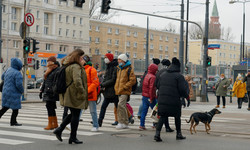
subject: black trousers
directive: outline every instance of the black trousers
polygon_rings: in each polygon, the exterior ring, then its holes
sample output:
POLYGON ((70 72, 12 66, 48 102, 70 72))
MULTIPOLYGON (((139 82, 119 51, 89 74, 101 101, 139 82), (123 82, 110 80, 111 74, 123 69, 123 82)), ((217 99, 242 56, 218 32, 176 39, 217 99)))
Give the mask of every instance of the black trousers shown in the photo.
MULTIPOLYGON (((168 116, 161 116, 157 125, 156 130, 161 131, 163 124, 166 124, 164 123, 168 122, 168 116)), ((181 131, 181 120, 180 116, 176 116, 174 117, 175 119, 175 124, 177 133, 180 133, 181 131)))
MULTIPOLYGON (((223 106, 225 106, 226 105, 226 101, 225 96, 221 96, 222 98, 223 106)), ((220 96, 217 96, 217 105, 220 105, 220 96)))
POLYGON ((248 107, 250 110, 250 91, 248 91, 248 99, 249 97, 248 103, 248 107))
POLYGON ((106 111, 107 108, 110 103, 110 100, 111 100, 115 103, 114 104, 117 109, 118 105, 118 98, 113 99, 115 100, 111 99, 109 99, 105 98, 102 104, 101 109, 99 116, 99 119, 98 120, 102 121, 104 119, 106 111))
POLYGON ((63 117, 62 115, 62 120, 66 119, 65 118, 68 114, 68 107, 65 106, 64 108, 63 117))
POLYGON ((70 123, 71 123, 71 129, 70 138, 74 140, 75 138, 76 140, 77 131, 79 123, 79 118, 81 109, 71 108, 72 107, 67 107, 70 111, 71 113, 66 116, 60 126, 61 130, 64 130, 66 126, 70 123))
MULTIPOLYGON (((16 119, 18 115, 19 109, 15 109, 11 111, 13 112, 12 113, 10 122, 11 126, 12 124, 16 124, 17 123, 16 119)), ((2 117, 9 108, 7 107, 3 107, 0 111, 0 119, 2 117)))
POLYGON ((242 102, 243 98, 239 98, 237 99, 238 107, 239 108, 243 107, 242 106, 242 102))
POLYGON ((46 106, 48 114, 48 116, 56 116, 56 112, 55 109, 57 108, 56 105, 56 101, 46 101, 46 106))

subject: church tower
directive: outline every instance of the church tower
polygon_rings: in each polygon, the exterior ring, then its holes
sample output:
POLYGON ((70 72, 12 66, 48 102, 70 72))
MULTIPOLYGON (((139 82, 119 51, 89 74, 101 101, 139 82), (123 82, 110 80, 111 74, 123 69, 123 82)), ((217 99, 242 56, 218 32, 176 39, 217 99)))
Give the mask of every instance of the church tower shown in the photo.
POLYGON ((219 22, 219 14, 218 12, 216 0, 214 0, 213 10, 212 12, 212 16, 210 17, 209 32, 209 39, 220 39, 221 37, 221 24, 219 22))

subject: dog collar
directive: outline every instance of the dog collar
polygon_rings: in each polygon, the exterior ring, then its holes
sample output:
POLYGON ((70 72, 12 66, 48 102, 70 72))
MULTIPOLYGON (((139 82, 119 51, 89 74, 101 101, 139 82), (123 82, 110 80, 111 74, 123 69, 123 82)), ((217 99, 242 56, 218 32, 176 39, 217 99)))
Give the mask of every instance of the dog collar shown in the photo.
POLYGON ((211 117, 213 116, 211 112, 206 113, 211 117))

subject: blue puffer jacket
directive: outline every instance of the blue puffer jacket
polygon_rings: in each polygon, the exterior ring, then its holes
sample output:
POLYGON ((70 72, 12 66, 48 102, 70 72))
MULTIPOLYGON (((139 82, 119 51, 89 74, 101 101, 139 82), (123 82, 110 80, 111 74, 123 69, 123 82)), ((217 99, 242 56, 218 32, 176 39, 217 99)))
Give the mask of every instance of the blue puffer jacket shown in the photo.
POLYGON ((16 58, 12 58, 11 61, 11 66, 2 76, 2 80, 4 80, 4 83, 2 95, 2 107, 5 107, 13 109, 21 109, 21 96, 24 91, 23 84, 23 79, 22 75, 20 71, 21 70, 23 65, 20 59, 16 58))

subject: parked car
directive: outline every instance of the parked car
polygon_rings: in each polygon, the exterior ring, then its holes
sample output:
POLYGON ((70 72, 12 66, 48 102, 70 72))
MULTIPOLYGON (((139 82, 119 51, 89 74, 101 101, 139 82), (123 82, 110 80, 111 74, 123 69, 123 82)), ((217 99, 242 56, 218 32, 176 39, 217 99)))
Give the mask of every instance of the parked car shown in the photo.
POLYGON ((43 81, 43 78, 40 78, 35 81, 31 81, 33 80, 28 81, 27 88, 29 89, 40 88, 41 85, 43 81))
POLYGON ((209 92, 214 92, 214 94, 216 90, 215 89, 215 83, 216 85, 217 81, 208 81, 207 90, 209 92))

